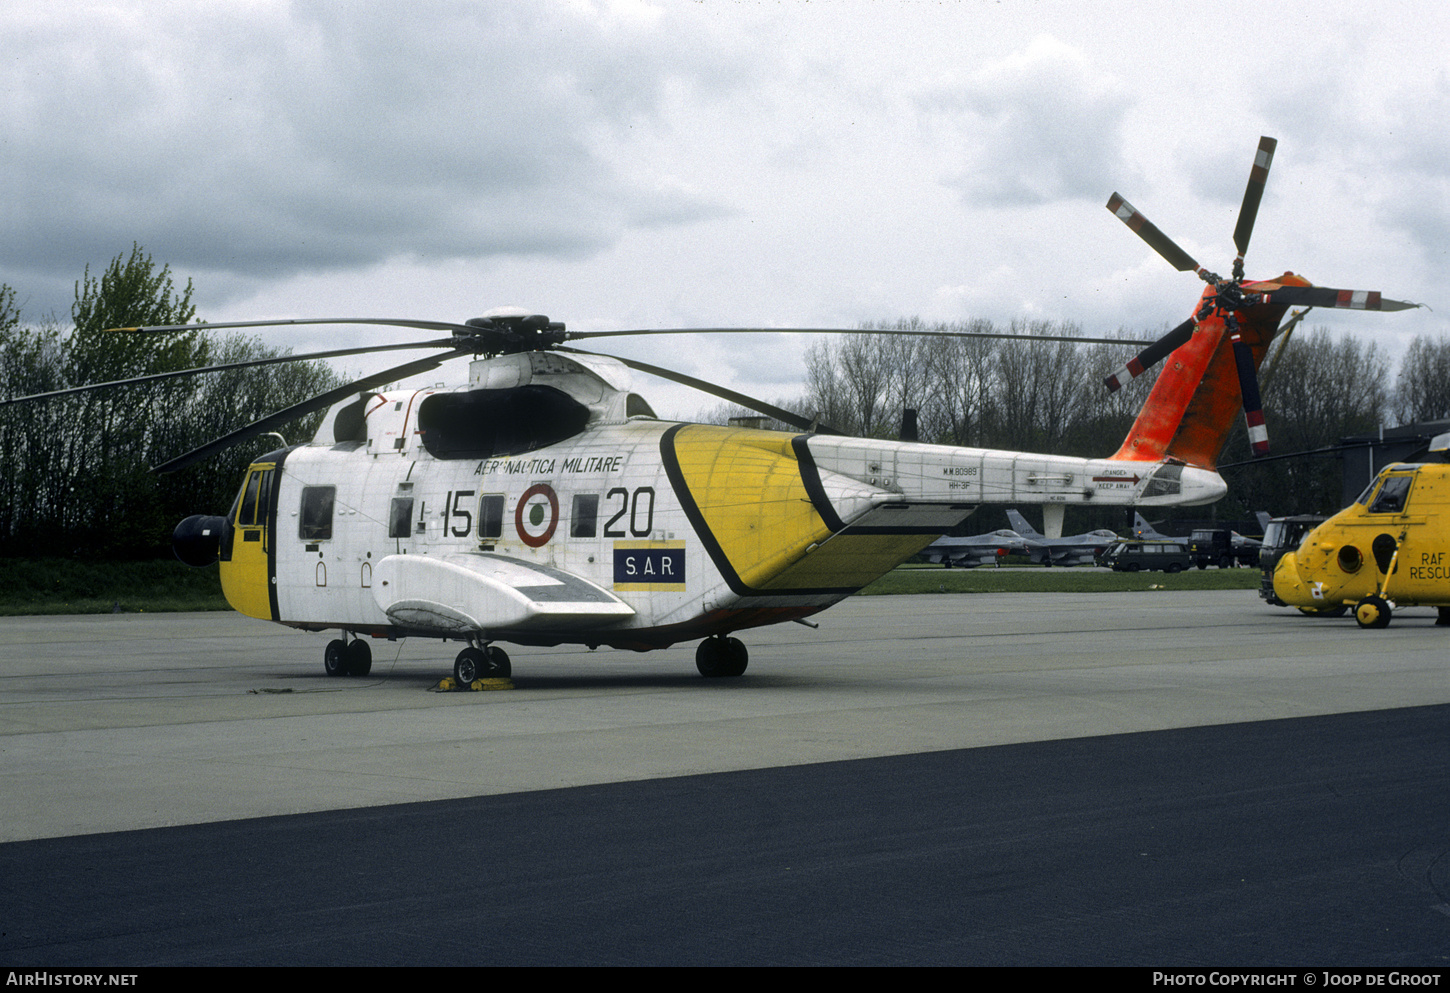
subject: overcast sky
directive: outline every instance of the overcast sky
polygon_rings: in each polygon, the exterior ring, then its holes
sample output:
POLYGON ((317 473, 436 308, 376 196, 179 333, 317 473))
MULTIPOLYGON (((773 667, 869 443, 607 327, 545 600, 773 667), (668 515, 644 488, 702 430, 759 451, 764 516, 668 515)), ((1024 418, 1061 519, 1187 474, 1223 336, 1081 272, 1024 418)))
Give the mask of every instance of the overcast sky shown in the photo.
MULTIPOLYGON (((1189 316, 1202 284, 1168 266, 1103 208, 1116 189, 1211 270, 1229 273, 1235 217, 1259 135, 1280 139, 1247 265, 1251 279, 1293 270, 1318 283, 1429 303, 1436 312, 1312 314, 1310 321, 1378 341, 1394 356, 1414 334, 1444 334, 1450 302, 1441 291, 1450 243, 1450 5, 1438 2, 1185 3, 1127 2, 557 2, 49 2, 0 4, 5 53, 0 59, 0 281, 15 288, 28 318, 69 317, 74 281, 137 243, 195 285, 199 316, 210 321, 356 315, 457 320, 516 304, 582 330, 693 325, 852 326, 867 319, 1072 318, 1088 332, 1156 332, 1189 316)), ((619 350, 772 399, 799 392, 806 341, 769 338, 648 339, 619 350)), ((303 350, 334 342, 408 340, 403 332, 268 332, 266 341, 303 350)), ((714 402, 640 376, 637 385, 664 414, 687 415, 714 402)), ((371 372, 402 360, 395 355, 347 369, 371 372)))

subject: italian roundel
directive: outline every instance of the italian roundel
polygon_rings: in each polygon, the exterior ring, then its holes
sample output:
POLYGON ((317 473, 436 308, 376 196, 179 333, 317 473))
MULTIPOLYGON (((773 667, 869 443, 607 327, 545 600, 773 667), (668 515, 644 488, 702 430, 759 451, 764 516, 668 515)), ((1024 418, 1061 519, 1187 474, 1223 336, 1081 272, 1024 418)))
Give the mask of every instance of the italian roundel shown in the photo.
POLYGON ((524 492, 517 505, 515 515, 516 529, 521 540, 531 547, 539 547, 547 543, 555 533, 559 519, 559 505, 557 496, 551 487, 546 484, 536 484, 524 492))

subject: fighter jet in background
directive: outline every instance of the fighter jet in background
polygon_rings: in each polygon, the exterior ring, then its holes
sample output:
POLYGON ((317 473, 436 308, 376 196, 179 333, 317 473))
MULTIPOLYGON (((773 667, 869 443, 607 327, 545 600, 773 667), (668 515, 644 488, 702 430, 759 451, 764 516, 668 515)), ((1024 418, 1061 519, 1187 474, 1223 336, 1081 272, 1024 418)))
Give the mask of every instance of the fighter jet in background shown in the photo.
POLYGON ((1172 536, 1161 533, 1139 513, 1135 511, 1132 532, 1132 537, 1137 539, 1146 540, 1187 541, 1187 537, 1172 536))
POLYGON ((1026 554, 1028 550, 1027 542, 1017 532, 1007 529, 1000 529, 986 534, 964 537, 942 536, 922 551, 921 555, 927 562, 940 563, 947 568, 955 567, 968 568, 991 564, 999 565, 1008 554, 1026 554))
POLYGON ((1014 508, 1006 511, 1011 526, 1027 543, 1027 553, 1032 560, 1047 566, 1091 565, 1113 543, 1120 539, 1114 531, 1100 529, 1078 535, 1049 538, 1041 534, 1014 508))

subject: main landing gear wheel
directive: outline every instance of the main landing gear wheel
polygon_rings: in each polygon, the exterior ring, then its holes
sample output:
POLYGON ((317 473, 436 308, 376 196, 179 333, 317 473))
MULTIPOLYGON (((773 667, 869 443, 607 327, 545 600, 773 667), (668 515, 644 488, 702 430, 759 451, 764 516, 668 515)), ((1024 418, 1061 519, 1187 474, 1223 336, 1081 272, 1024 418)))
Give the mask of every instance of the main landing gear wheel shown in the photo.
POLYGON ((511 673, 511 663, 509 657, 503 650, 494 646, 489 646, 482 649, 471 647, 463 649, 456 658, 454 668, 454 678, 462 686, 470 686, 475 680, 487 678, 508 678, 511 673))
POLYGON ((346 642, 340 639, 335 639, 326 646, 324 657, 324 667, 328 676, 343 676, 348 674, 348 646, 346 642))
POLYGON ((703 677, 738 677, 745 672, 748 662, 748 650, 737 638, 714 636, 701 642, 697 649, 696 656, 697 669, 703 677))
POLYGON ((1391 620, 1392 610, 1388 602, 1383 598, 1377 595, 1370 595, 1360 600, 1355 608, 1355 618, 1361 628, 1384 628, 1388 626, 1391 620))

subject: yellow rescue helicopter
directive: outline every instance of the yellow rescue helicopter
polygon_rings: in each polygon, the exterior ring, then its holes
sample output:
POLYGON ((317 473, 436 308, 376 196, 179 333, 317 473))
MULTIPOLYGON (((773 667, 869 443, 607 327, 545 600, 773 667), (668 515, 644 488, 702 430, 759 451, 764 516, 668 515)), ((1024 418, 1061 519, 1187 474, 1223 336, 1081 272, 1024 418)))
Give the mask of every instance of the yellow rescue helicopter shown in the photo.
POLYGON ((1433 438, 1422 460, 1388 465, 1353 503, 1308 533, 1296 550, 1281 557, 1273 574, 1274 594, 1285 603, 1308 612, 1335 612, 1348 605, 1362 628, 1386 628, 1396 606, 1438 606, 1440 624, 1450 623, 1450 433, 1433 438))
POLYGON ((815 615, 889 571, 959 524, 981 503, 1042 505, 1049 533, 1059 533, 1066 505, 1134 507, 1211 504, 1227 491, 1214 466, 1254 371, 1287 306, 1326 305, 1397 309, 1410 306, 1369 294, 1313 287, 1291 273, 1267 283, 1244 283, 1240 266, 1271 158, 1272 139, 1263 140, 1234 233, 1240 254, 1232 280, 1209 274, 1116 195, 1108 207, 1178 268, 1193 269, 1210 284, 1191 318, 1108 379, 1111 387, 1173 353, 1120 450, 1110 458, 1090 459, 840 436, 809 418, 647 363, 579 351, 565 342, 618 335, 682 333, 681 329, 572 333, 541 315, 506 307, 462 324, 394 319, 317 319, 124 329, 137 333, 311 324, 375 324, 446 333, 440 340, 294 356, 298 360, 410 348, 434 348, 436 353, 310 398, 157 467, 170 473, 320 409, 328 411, 313 439, 255 458, 225 516, 192 516, 177 527, 173 544, 181 560, 200 567, 219 561, 224 595, 243 614, 310 631, 340 630, 323 655, 329 675, 364 675, 371 669, 370 639, 435 637, 467 643, 453 665, 457 682, 510 674, 510 660, 497 643, 655 649, 697 639, 696 665, 704 676, 740 676, 749 656, 735 632, 815 615), (629 386, 630 368, 681 382, 773 417, 797 430, 783 432, 661 421, 629 386), (378 391, 380 387, 473 355, 464 387, 378 391))

